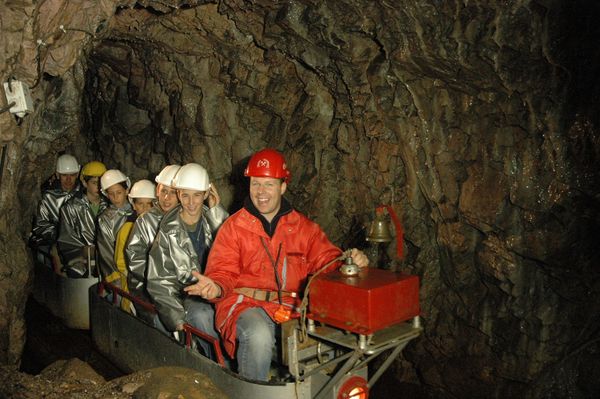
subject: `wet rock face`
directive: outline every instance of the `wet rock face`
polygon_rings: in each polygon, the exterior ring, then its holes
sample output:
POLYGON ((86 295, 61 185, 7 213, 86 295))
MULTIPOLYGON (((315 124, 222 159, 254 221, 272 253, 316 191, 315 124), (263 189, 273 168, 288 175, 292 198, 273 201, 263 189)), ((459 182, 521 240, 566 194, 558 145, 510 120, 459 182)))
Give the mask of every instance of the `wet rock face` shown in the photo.
MULTIPOLYGON (((18 126, 6 113, 0 115, 1 140, 11 145, 2 183, 2 231, 0 250, 19 264, 0 263, 2 273, 26 282, 27 258, 22 242, 29 226, 10 223, 9 208, 27 222, 39 195, 29 189, 50 173, 57 151, 70 150, 84 161, 95 158, 127 172, 133 179, 153 177, 166 163, 198 162, 206 165, 227 206, 235 210, 244 194, 239 174, 251 152, 269 145, 285 151, 293 176, 288 195, 294 205, 321 224, 333 241, 344 247, 362 245, 363 225, 372 218, 375 205, 391 204, 404 222, 406 260, 395 259, 392 268, 421 275, 424 336, 409 347, 394 369, 395 377, 418 385, 430 395, 469 397, 572 395, 579 398, 599 389, 593 365, 598 363, 598 254, 595 236, 599 225, 597 112, 595 108, 597 67, 598 6, 569 1, 476 2, 430 1, 377 2, 363 1, 287 2, 226 0, 218 2, 87 2, 83 13, 73 13, 74 2, 64 1, 65 9, 40 11, 40 5, 11 6, 1 21, 29 21, 20 34, 3 47, 2 78, 14 75, 35 85, 36 112, 18 126), (50 37, 53 42, 36 53, 35 37, 50 37), (45 75, 37 79, 36 54, 45 75), (60 33, 59 25, 82 28, 60 33)), ((15 332, 2 348, 4 359, 16 361, 23 284, 11 285, 5 277, 0 283, 14 305, 0 304, 15 332)), ((396 244, 389 244, 388 255, 393 258, 396 244)))

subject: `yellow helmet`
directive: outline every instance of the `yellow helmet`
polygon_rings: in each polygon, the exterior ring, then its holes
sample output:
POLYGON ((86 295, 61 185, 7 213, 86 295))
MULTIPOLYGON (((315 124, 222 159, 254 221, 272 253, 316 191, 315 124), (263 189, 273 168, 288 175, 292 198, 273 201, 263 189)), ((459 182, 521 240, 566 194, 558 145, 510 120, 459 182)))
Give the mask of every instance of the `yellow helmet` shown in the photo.
POLYGON ((101 162, 97 161, 91 161, 84 165, 81 171, 81 177, 83 178, 85 176, 90 177, 98 177, 102 176, 107 169, 105 165, 101 162))

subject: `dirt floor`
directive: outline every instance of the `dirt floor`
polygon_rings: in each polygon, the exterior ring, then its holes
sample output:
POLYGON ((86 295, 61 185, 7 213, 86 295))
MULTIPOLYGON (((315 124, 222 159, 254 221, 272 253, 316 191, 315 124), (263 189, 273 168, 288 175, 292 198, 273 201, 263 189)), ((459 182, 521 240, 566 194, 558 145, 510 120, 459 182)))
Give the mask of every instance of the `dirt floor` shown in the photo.
POLYGON ((75 358, 70 360, 59 360, 47 367, 39 374, 35 376, 5 367, 0 367, 0 397, 4 398, 27 399, 62 399, 66 398, 79 399, 93 398, 98 399, 110 398, 163 399, 177 398, 202 399, 216 399, 227 398, 224 394, 218 390, 206 376, 192 369, 176 367, 165 367, 152 369, 131 374, 108 381, 97 374, 87 363, 75 358))
POLYGON ((177 367, 162 367, 125 375, 94 349, 90 336, 89 331, 68 329, 56 318, 34 300, 29 299, 26 316, 28 331, 27 340, 20 371, 14 367, 0 366, 0 398, 33 399, 62 399, 111 398, 162 399, 177 398, 208 399, 225 398, 226 396, 216 388, 208 378, 195 370, 177 367))

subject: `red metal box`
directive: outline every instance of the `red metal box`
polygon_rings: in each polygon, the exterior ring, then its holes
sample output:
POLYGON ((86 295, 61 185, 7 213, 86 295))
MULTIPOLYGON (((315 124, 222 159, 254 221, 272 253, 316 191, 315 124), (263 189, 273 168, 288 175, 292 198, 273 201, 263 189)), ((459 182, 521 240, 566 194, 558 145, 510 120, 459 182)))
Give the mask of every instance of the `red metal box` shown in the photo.
POLYGON ((311 283, 309 295, 310 302, 310 318, 333 326, 357 333, 367 335, 386 327, 415 317, 420 314, 419 299, 419 276, 407 275, 379 269, 365 268, 356 276, 350 277, 342 275, 338 270, 318 277, 311 283))

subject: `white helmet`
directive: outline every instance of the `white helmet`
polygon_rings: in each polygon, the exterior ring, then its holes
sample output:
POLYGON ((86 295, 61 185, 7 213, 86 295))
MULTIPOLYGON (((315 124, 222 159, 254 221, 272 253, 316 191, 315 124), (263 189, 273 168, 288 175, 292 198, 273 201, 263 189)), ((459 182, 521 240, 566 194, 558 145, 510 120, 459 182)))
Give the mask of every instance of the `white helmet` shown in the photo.
POLYGON ((112 169, 107 171, 102 175, 101 180, 101 190, 104 195, 107 195, 106 190, 113 185, 118 183, 125 182, 128 189, 131 185, 130 179, 119 170, 115 169, 112 169))
POLYGON ((56 168, 56 172, 60 174, 75 174, 79 172, 80 166, 74 156, 67 154, 63 154, 57 159, 56 168))
POLYGON ((190 163, 181 167, 173 179, 171 186, 177 189, 186 189, 202 191, 207 191, 210 187, 208 174, 205 168, 198 164, 194 163, 190 163))
POLYGON ((156 176, 155 181, 156 183, 161 184, 168 186, 171 186, 174 177, 181 167, 181 166, 176 164, 172 164, 167 166, 163 168, 161 172, 156 176))
POLYGON ((155 184, 150 181, 146 179, 142 179, 134 183, 128 195, 130 203, 134 204, 133 203, 133 198, 142 198, 157 199, 155 194, 156 188, 155 184))

